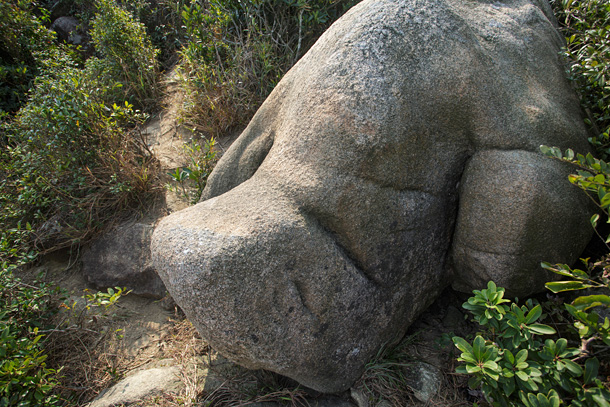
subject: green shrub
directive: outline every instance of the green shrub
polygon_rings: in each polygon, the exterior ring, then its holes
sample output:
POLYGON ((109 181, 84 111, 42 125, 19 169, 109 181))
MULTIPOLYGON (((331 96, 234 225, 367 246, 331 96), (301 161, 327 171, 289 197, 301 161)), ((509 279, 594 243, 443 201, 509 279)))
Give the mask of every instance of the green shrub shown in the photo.
MULTIPOLYGON (((30 244, 41 250, 51 250, 78 243, 115 217, 120 210, 140 204, 152 186, 155 162, 137 127, 146 117, 123 100, 126 93, 132 94, 135 101, 145 105, 156 94, 157 72, 155 59, 156 51, 151 46, 142 25, 132 20, 126 12, 110 0, 100 0, 92 34, 101 57, 86 60, 84 69, 78 68, 68 55, 58 50, 53 66, 36 79, 36 87, 30 92, 28 103, 10 120, 0 124, 0 132, 3 136, 0 147, 0 230, 11 230, 29 225, 30 244)), ((0 252, 0 259, 11 258, 8 252, 0 252)), ((17 237, 25 244, 21 234, 11 234, 10 240, 17 237)))
POLYGON ((571 63, 570 68, 570 75, 580 94, 582 104, 587 114, 587 123, 591 126, 594 136, 590 140, 597 148, 602 158, 607 160, 610 156, 610 138, 609 134, 610 126, 610 3, 606 0, 554 0, 554 6, 555 12, 566 36, 568 46, 565 53, 571 63))
POLYGON ((168 174, 173 181, 177 183, 179 187, 169 184, 168 188, 177 192, 192 204, 197 203, 200 199, 208 178, 212 171, 218 159, 216 156, 215 145, 215 138, 209 140, 204 142, 203 145, 196 141, 185 143, 183 147, 190 164, 186 167, 178 168, 168 174))
POLYGON ((106 105, 107 88, 102 88, 84 71, 68 67, 55 78, 39 80, 29 103, 19 113, 14 121, 3 126, 9 142, 1 155, 0 172, 4 175, 0 182, 0 224, 6 229, 14 228, 18 224, 30 223, 39 249, 50 249, 77 243, 115 215, 116 211, 138 202, 151 186, 152 157, 134 125, 145 119, 127 103, 106 105))
POLYGON ((16 1, 0 0, 0 118, 3 112, 13 114, 27 101, 27 93, 35 77, 43 73, 53 61, 57 55, 58 50, 54 44, 55 36, 32 14, 34 6, 31 1, 16 1))
POLYGON ((185 117, 196 127, 214 136, 224 132, 233 127, 246 123, 285 73, 309 48, 327 27, 358 0, 246 0, 212 0, 205 2, 194 0, 183 6, 182 15, 188 43, 180 52, 181 57, 180 72, 183 86, 186 92, 185 117))
MULTIPOLYGON (((42 327, 42 322, 49 316, 48 299, 56 293, 46 285, 37 283, 24 284, 14 274, 18 267, 32 260, 31 254, 13 252, 13 263, 0 262, 0 406, 54 406, 58 401, 57 397, 51 395, 51 391, 57 383, 57 372, 53 369, 48 368, 45 361, 47 357, 40 342, 42 336, 38 334, 38 329, 42 327)), ((1 243, 4 250, 11 244, 6 238, 7 232, 3 232, 1 243)))
POLYGON ((102 86, 111 86, 113 81, 117 81, 123 86, 119 88, 112 88, 116 91, 121 90, 113 96, 115 100, 126 100, 141 107, 149 106, 153 104, 158 93, 158 71, 157 56, 159 51, 153 47, 147 34, 144 25, 135 20, 128 12, 116 4, 115 0, 96 0, 97 12, 92 22, 91 37, 101 58, 87 61, 89 69, 95 68, 102 86))
POLYGON ((452 338, 456 346, 462 353, 457 361, 464 362, 456 371, 470 376, 469 386, 476 389, 480 387, 487 401, 494 406, 558 407, 562 403, 573 406, 609 406, 610 393, 598 377, 599 359, 577 347, 570 347, 566 338, 559 338, 542 340, 540 335, 554 335, 556 330, 538 322, 544 318, 541 305, 530 299, 521 306, 504 298, 504 289, 497 287, 490 281, 486 290, 475 290, 463 307, 471 312, 483 330, 471 343, 460 337, 452 338))

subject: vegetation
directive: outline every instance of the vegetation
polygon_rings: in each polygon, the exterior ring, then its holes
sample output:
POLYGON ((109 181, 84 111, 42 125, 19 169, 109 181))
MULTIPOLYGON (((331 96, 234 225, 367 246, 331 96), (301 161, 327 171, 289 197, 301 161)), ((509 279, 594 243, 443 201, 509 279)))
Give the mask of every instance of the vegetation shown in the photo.
POLYGON ((198 129, 214 136, 246 123, 285 73, 310 47, 326 28, 359 0, 246 0, 211 0, 207 2, 193 1, 184 4, 181 12, 188 42, 180 51, 182 61, 179 71, 182 85, 186 91, 185 120, 198 129))
MULTIPOLYGON (((608 333, 609 318, 600 319, 598 314, 587 310, 603 303, 610 304, 609 296, 580 297, 571 304, 565 304, 566 308, 575 319, 583 347, 570 347, 567 339, 563 337, 556 338, 557 331, 550 326, 538 323, 545 317, 541 305, 530 298, 521 306, 504 298, 504 289, 496 287, 493 282, 488 282, 488 289, 476 290, 463 306, 474 315, 474 319, 484 330, 471 343, 460 337, 452 338, 456 346, 462 353, 457 360, 464 363, 457 368, 457 372, 470 375, 469 385, 473 388, 480 387, 487 401, 496 406, 523 405, 527 407, 549 407, 563 405, 609 407, 610 393, 598 377, 600 363, 597 356, 606 355, 608 348, 603 349, 598 353, 591 350, 591 339, 599 339, 606 345, 610 344, 608 333), (543 341, 542 335, 548 338, 543 341)), ((549 282, 548 287, 556 292, 580 287, 583 274, 567 272, 562 268, 553 270, 565 276, 576 277, 577 281, 549 282)))
POLYGON ((177 168, 174 172, 167 174, 180 186, 178 187, 169 183, 168 188, 179 192, 186 200, 192 204, 199 202, 208 178, 212 171, 217 161, 216 152, 214 149, 216 139, 212 138, 208 141, 205 141, 202 146, 198 141, 192 141, 183 145, 183 148, 190 163, 187 167, 177 168))

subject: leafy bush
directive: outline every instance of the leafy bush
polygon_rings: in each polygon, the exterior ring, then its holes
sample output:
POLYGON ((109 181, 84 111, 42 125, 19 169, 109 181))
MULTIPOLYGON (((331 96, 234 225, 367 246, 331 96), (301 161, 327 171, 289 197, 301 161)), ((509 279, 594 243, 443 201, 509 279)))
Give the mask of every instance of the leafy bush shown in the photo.
POLYGON ((185 115, 195 126, 212 135, 217 135, 235 126, 247 122, 284 74, 309 48, 327 27, 358 1, 354 0, 212 0, 205 2, 193 0, 183 6, 182 15, 188 43, 180 52, 182 60, 180 67, 183 87, 186 91, 185 115))
POLYGON ((544 319, 541 305, 530 299, 521 306, 504 298, 504 289, 489 281, 487 289, 473 291, 474 295, 462 306, 473 314, 475 319, 484 329, 471 343, 460 337, 452 338, 456 346, 462 353, 457 360, 464 363, 457 368, 457 372, 470 375, 469 385, 472 389, 480 387, 486 399, 494 406, 524 405, 528 407, 555 407, 563 403, 573 406, 609 406, 610 393, 598 378, 599 360, 584 353, 582 349, 569 346, 566 338, 540 340, 540 335, 554 335, 556 330, 537 321, 544 319))
POLYGON ((35 77, 43 73, 48 64, 52 64, 57 52, 57 48, 54 44, 55 37, 32 13, 33 6, 32 2, 24 1, 15 2, 6 0, 0 0, 0 118, 3 113, 14 114, 27 101, 27 93, 35 77))
POLYGON ((96 0, 98 11, 92 23, 91 37, 96 47, 96 51, 102 56, 101 60, 93 58, 87 61, 89 69, 97 68, 98 76, 102 76, 101 84, 122 92, 114 95, 115 100, 127 100, 142 107, 151 105, 158 94, 158 79, 157 56, 159 51, 152 46, 143 24, 138 22, 125 10, 117 5, 114 0, 96 0), (112 82, 108 83, 108 78, 121 84, 121 88, 114 87, 112 82))
MULTIPOLYGON (((110 0, 100 0, 98 14, 95 21, 93 37, 103 58, 92 58, 86 61, 84 69, 79 69, 64 52, 55 60, 55 66, 37 79, 35 89, 30 93, 28 103, 20 109, 15 118, 2 124, 0 130, 4 137, 0 152, 0 230, 13 230, 27 225, 34 244, 39 250, 50 250, 74 244, 89 236, 122 209, 138 205, 150 189, 155 169, 154 159, 136 127, 146 118, 129 103, 123 101, 124 91, 135 92, 135 100, 145 104, 155 91, 157 70, 154 59, 156 51, 151 48, 141 25, 131 20, 127 13, 110 0), (131 36, 128 43, 124 36, 131 36)), ((25 244, 23 233, 6 236, 12 239, 18 237, 25 244)), ((0 252, 0 258, 8 260, 9 252, 0 252)))
POLYGON ((588 116, 587 121, 595 135, 590 141, 596 146, 603 159, 607 160, 610 156, 610 8, 610 3, 605 0, 554 0, 554 6, 555 12, 566 36, 568 46, 565 53, 571 62, 570 71, 571 77, 580 94, 582 104, 588 116))
POLYGON ((152 158, 143 140, 137 136, 137 130, 128 128, 142 121, 144 117, 127 104, 106 106, 104 88, 100 88, 83 71, 67 67, 57 78, 39 81, 29 104, 20 110, 15 121, 3 126, 9 141, 3 152, 0 170, 4 176, 0 181, 0 224, 8 229, 27 222, 31 225, 39 249, 50 249, 77 243, 102 225, 105 220, 115 215, 116 210, 127 207, 150 187, 152 158))
MULTIPOLYGON (((13 274, 18 266, 32 259, 27 255, 19 256, 15 253, 13 265, 5 262, 0 262, 0 406, 23 406, 54 405, 59 400, 49 393, 57 383, 55 369, 48 368, 45 361, 47 357, 40 342, 42 336, 38 334, 41 322, 49 315, 48 298, 55 293, 47 286, 43 284, 36 286, 29 284, 24 284, 13 274)), ((8 246, 4 236, 2 240, 3 247, 8 246)))

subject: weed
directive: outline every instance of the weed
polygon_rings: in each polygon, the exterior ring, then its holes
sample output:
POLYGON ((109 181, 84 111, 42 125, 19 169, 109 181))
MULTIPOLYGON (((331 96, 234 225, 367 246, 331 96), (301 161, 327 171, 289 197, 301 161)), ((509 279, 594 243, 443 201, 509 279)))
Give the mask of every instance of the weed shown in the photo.
POLYGON ((203 145, 196 141, 192 141, 183 145, 183 149, 189 161, 188 167, 178 168, 168 174, 171 178, 178 186, 168 184, 167 188, 181 194, 183 198, 193 204, 197 203, 200 199, 208 178, 212 171, 217 161, 215 146, 215 139, 211 138, 203 143, 203 145))

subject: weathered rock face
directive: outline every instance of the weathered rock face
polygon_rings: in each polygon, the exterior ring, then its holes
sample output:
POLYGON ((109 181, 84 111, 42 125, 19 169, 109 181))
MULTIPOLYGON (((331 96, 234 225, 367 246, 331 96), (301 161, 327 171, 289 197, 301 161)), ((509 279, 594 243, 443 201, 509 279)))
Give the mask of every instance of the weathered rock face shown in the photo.
POLYGON ((155 298, 162 298, 166 293, 165 287, 153 266, 150 253, 150 245, 153 228, 149 225, 136 223, 134 224, 125 224, 106 234, 94 242, 83 254, 82 260, 83 264, 82 272, 89 283, 100 289, 111 287, 124 287, 130 290, 135 294, 155 298))
POLYGON ((401 338, 409 324, 451 281, 462 291, 480 287, 491 278, 521 296, 539 290, 544 279, 539 261, 571 262, 578 256, 589 238, 580 232, 588 223, 584 196, 566 181, 568 168, 537 153, 541 144, 588 150, 578 104, 566 80, 558 54, 563 41, 553 25, 553 15, 545 0, 483 1, 461 0, 365 0, 339 20, 283 79, 215 169, 200 204, 164 218, 153 233, 153 260, 170 293, 212 346, 243 366, 277 371, 321 392, 334 392, 348 389, 381 345, 401 338))

